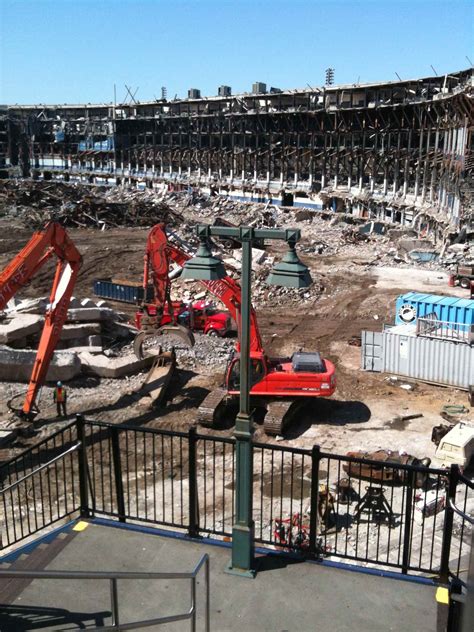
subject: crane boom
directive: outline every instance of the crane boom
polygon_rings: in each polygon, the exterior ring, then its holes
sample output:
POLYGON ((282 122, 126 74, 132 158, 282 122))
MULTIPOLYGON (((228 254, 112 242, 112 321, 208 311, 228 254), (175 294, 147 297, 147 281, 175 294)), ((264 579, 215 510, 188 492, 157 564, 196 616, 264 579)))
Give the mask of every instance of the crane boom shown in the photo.
POLYGON ((82 262, 81 255, 63 227, 55 222, 49 222, 42 231, 37 231, 26 245, 0 274, 0 310, 4 309, 9 300, 24 286, 28 283, 38 270, 55 254, 58 258, 48 307, 46 312, 44 325, 24 404, 19 414, 31 420, 35 415, 35 403, 39 389, 44 382, 53 353, 61 334, 62 328, 67 318, 67 311, 74 287, 82 262))

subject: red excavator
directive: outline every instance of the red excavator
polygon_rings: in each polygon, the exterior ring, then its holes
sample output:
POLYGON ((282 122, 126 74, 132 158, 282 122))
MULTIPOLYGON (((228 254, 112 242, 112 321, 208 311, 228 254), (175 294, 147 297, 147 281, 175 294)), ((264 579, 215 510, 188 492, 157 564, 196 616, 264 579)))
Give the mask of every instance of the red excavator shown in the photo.
MULTIPOLYGON (((253 404, 266 410, 264 428, 267 434, 280 435, 291 418, 289 411, 292 404, 305 398, 327 397, 333 394, 336 388, 335 367, 330 361, 322 358, 318 352, 298 352, 287 358, 269 358, 264 350, 258 327, 255 311, 252 307, 250 321, 251 395, 253 404)), ((199 420, 205 425, 213 425, 215 421, 216 411, 224 403, 238 398, 240 385, 240 345, 238 342, 235 350, 232 354, 226 370, 225 387, 214 390, 208 395, 199 408, 199 420)), ((239 331, 241 295, 240 285, 229 276, 213 281, 200 281, 216 298, 224 304, 237 324, 239 331)), ((164 225, 159 223, 153 230, 162 260, 170 259, 182 267, 192 256, 178 245, 168 242, 164 225)), ((141 342, 135 349, 141 350, 141 342)))
POLYGON ((209 335, 225 336, 231 329, 231 318, 229 314, 219 310, 203 301, 198 301, 191 304, 186 304, 181 301, 171 301, 170 294, 171 283, 169 275, 171 262, 176 262, 181 268, 190 256, 185 251, 185 246, 181 243, 181 249, 168 242, 165 224, 161 223, 154 226, 148 236, 144 260, 143 287, 143 296, 147 296, 147 291, 150 281, 153 288, 153 303, 143 301, 135 315, 135 326, 141 330, 135 340, 135 351, 140 358, 143 354, 142 345, 146 337, 167 333, 181 337, 187 345, 194 346, 194 340, 193 331, 199 331, 209 335))
POLYGON ((0 311, 4 309, 9 301, 21 288, 27 284, 38 270, 55 254, 58 259, 49 304, 46 312, 44 325, 25 400, 22 408, 18 410, 10 406, 14 412, 29 420, 33 420, 39 411, 36 405, 36 398, 39 390, 45 381, 49 365, 64 324, 73 290, 82 261, 82 257, 62 226, 54 222, 49 222, 42 231, 37 231, 26 245, 0 275, 0 311))

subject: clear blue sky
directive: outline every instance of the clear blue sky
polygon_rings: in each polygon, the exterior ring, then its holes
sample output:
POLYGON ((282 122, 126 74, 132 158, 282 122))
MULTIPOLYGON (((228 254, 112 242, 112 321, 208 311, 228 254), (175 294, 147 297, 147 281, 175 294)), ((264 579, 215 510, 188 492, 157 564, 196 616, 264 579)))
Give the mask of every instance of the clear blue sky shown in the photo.
POLYGON ((283 89, 324 84, 324 71, 329 65, 335 68, 336 83, 396 80, 395 71, 404 79, 432 75, 431 63, 439 74, 469 67, 466 56, 473 60, 473 2, 461 0, 355 0, 351 1, 283 0, 18 0, 0 0, 0 103, 91 103, 112 101, 116 83, 118 101, 125 97, 124 83, 139 89, 135 98, 145 101, 161 95, 161 86, 167 86, 169 98, 186 96, 189 87, 200 88, 203 95, 215 95, 220 84, 231 85, 234 93, 248 91, 255 80, 283 89))

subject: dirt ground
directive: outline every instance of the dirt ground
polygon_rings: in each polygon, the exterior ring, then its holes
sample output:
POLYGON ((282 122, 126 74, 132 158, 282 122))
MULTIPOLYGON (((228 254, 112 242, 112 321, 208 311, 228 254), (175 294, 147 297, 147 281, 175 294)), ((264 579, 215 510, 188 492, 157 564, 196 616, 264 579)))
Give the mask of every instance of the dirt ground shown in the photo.
MULTIPOLYGON (((365 244, 358 255, 357 245, 336 254, 305 254, 301 257, 310 266, 313 278, 323 288, 314 301, 288 304, 282 299, 278 307, 258 307, 258 320, 267 353, 271 356, 289 354, 301 348, 307 351, 317 350, 336 364, 338 388, 332 399, 316 401, 303 407, 283 438, 267 438, 261 425, 256 426, 255 438, 259 441, 284 441, 290 445, 308 447, 318 443, 324 450, 340 453, 350 450, 383 448, 407 451, 419 457, 433 457, 435 448, 430 439, 432 427, 441 421, 440 412, 443 405, 450 403, 468 404, 465 392, 418 383, 411 392, 389 382, 386 375, 360 371, 360 349, 347 343, 364 329, 380 330, 383 323, 393 322, 396 296, 409 290, 448 293, 446 272, 373 264, 373 257, 365 244), (400 417, 417 414, 423 415, 411 421, 400 421, 400 417)), ((127 423, 183 430, 194 424, 197 407, 211 389, 222 382, 223 368, 203 363, 195 369, 179 369, 174 377, 167 406, 155 411, 144 411, 138 407, 132 392, 144 375, 118 380, 80 378, 69 383, 69 417, 80 412, 88 417, 116 423, 127 423)), ((90 228, 67 230, 85 259, 74 294, 79 297, 92 297, 93 281, 98 278, 117 277, 137 280, 141 278, 147 229, 117 228, 102 231, 90 228)), ((4 267, 30 238, 32 230, 10 218, 2 218, 0 224, 0 270, 4 267)), ((54 418, 51 389, 45 386, 40 404, 42 414, 35 424, 37 440, 65 423, 54 418)), ((52 264, 48 264, 22 293, 22 297, 47 295, 51 280, 52 264)), ((25 385, 0 383, 0 419, 8 419, 7 401, 11 395, 25 389, 25 385)), ((232 425, 230 419, 225 428, 201 431, 214 434, 232 434, 232 425)), ((15 448, 21 449, 28 440, 20 439, 15 448)), ((2 450, 2 456, 15 454, 15 450, 2 450)), ((306 228, 302 225, 303 246, 306 228)), ((456 289, 460 296, 466 293, 456 289)))

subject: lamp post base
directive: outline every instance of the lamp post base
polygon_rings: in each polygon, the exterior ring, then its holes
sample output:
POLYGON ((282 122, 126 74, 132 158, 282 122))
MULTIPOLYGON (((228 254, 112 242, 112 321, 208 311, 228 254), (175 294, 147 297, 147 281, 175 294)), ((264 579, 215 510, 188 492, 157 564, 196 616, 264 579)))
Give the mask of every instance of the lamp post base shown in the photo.
POLYGON ((232 562, 228 562, 230 563, 225 567, 224 572, 231 575, 238 576, 246 578, 255 578, 256 574, 256 569, 245 570, 247 569, 241 569, 232 566, 232 562))
POLYGON ((224 571, 228 573, 245 577, 251 578, 255 577, 256 573, 254 551, 254 525, 252 520, 251 526, 241 525, 234 525, 232 535, 232 559, 224 571))

